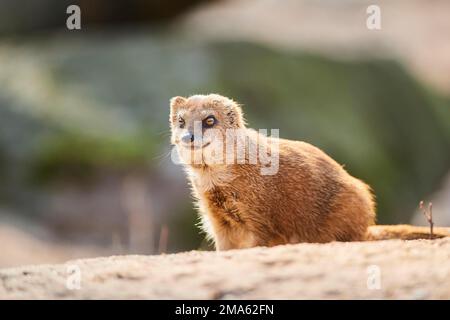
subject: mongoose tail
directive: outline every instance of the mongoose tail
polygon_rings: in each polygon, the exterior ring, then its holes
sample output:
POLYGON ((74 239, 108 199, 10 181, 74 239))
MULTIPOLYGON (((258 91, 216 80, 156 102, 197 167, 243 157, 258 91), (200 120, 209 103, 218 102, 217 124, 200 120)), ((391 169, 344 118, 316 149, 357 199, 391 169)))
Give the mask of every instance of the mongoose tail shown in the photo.
POLYGON ((426 239, 435 239, 447 237, 450 237, 450 228, 433 228, 433 235, 434 236, 430 237, 430 227, 424 227, 408 225, 374 225, 369 227, 367 233, 367 240, 370 241, 382 240, 395 239, 407 240, 426 239))

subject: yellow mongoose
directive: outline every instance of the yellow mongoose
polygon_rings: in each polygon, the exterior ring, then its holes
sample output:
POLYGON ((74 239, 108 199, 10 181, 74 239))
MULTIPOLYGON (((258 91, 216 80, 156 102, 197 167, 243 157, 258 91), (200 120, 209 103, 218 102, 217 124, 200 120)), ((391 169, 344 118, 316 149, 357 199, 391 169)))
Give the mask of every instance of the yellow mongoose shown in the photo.
POLYGON ((304 242, 356 241, 368 239, 367 229, 375 221, 375 202, 369 186, 349 174, 335 161, 319 149, 307 143, 270 137, 246 128, 241 107, 231 99, 215 94, 171 98, 170 104, 170 120, 172 135, 171 141, 175 146, 180 159, 184 163, 200 213, 203 228, 215 244, 217 250, 223 250, 304 242), (265 158, 258 152, 252 162, 250 150, 258 150, 261 145, 268 151, 265 158), (267 170, 273 163, 266 162, 268 157, 276 163, 275 170, 267 170), (239 158, 238 146, 245 147, 239 158), (239 132, 229 141, 230 132, 239 132), (217 156, 223 150, 226 156, 217 156))

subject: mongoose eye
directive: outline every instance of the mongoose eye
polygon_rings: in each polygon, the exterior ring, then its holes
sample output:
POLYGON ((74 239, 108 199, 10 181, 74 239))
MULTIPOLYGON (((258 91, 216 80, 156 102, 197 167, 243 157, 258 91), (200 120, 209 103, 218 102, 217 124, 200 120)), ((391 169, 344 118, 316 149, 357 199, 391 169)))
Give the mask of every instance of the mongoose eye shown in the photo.
POLYGON ((185 124, 185 123, 184 119, 180 117, 178 120, 180 128, 183 128, 185 124))
POLYGON ((212 127, 216 122, 216 120, 214 116, 208 116, 207 118, 203 120, 204 127, 212 127))

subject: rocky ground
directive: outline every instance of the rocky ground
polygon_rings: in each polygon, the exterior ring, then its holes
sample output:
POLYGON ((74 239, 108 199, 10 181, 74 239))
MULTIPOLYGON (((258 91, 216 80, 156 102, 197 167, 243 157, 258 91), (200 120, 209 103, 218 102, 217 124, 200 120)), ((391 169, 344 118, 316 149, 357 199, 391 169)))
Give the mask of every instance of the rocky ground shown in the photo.
POLYGON ((129 299, 133 298, 144 299, 337 299, 450 299, 450 237, 436 240, 416 240, 410 241, 392 240, 369 242, 288 245, 271 248, 257 248, 224 252, 205 252, 195 251, 176 254, 148 256, 118 256, 70 261, 65 264, 29 266, 0 270, 0 298, 5 299, 129 299))

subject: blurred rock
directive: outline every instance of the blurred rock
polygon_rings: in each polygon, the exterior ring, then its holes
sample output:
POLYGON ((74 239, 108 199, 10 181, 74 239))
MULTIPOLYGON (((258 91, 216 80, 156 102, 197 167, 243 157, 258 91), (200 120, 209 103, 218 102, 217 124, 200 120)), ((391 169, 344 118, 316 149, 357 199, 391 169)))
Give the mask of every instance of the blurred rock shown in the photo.
POLYGON ((22 218, 6 216, 3 210, 0 213, 0 243, 2 243, 2 253, 0 256, 0 268, 6 268, 22 265, 56 263, 62 263, 70 259, 94 257, 99 255, 112 254, 112 251, 103 249, 92 245, 81 245, 65 243, 58 241, 51 235, 51 230, 46 229, 46 227, 41 225, 36 225, 30 226, 31 223, 22 218))
POLYGON ((272 0, 228 0, 214 3, 207 6, 200 6, 186 17, 186 27, 196 38, 211 40, 235 40, 257 42, 277 48, 315 52, 341 59, 379 57, 398 58, 418 78, 449 96, 450 94, 450 2, 446 0, 398 0, 394 1, 384 0, 348 0, 344 1, 272 0), (367 8, 371 5, 378 5, 381 11, 381 30, 370 31, 366 26, 367 8))

